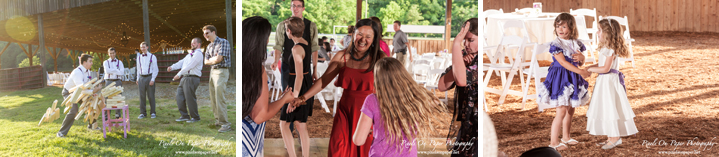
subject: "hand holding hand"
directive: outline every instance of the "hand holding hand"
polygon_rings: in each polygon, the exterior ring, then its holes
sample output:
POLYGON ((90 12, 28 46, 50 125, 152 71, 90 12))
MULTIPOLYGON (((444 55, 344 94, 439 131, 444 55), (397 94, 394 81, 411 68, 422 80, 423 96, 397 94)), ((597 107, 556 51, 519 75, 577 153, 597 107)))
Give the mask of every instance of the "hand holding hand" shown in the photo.
POLYGON ((292 90, 292 87, 288 87, 283 91, 282 95, 281 100, 283 100, 284 103, 290 103, 294 98, 292 90))
POLYGON ((583 78, 587 78, 591 76, 591 72, 590 72, 586 69, 582 69, 582 72, 580 74, 583 78))

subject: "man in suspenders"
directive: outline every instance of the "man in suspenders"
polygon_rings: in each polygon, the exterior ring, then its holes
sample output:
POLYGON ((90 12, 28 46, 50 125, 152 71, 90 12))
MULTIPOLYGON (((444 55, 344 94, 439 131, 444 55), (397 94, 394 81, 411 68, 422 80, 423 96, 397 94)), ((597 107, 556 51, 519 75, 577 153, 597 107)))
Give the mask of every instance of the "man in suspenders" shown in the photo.
POLYGON ((200 82, 201 72, 203 64, 203 55, 201 50, 199 49, 202 43, 201 39, 196 37, 192 40, 191 45, 192 51, 181 60, 169 67, 168 67, 167 71, 180 70, 172 80, 177 80, 182 76, 180 83, 177 90, 176 98, 178 109, 181 115, 180 119, 176 119, 177 123, 184 121, 188 123, 198 122, 200 118, 197 107, 197 99, 195 93, 200 82), (187 108, 189 108, 189 115, 188 113, 187 108))
MULTIPOLYGON (((121 61, 116 58, 116 51, 113 46, 108 49, 108 51, 109 59, 103 62, 103 67, 105 74, 103 78, 105 81, 105 86, 107 86, 112 83, 115 82, 114 86, 122 87, 122 79, 124 75, 124 65, 121 61)), ((115 118, 119 118, 120 116, 120 110, 116 111, 115 118)))
POLYGON ((154 83, 159 71, 157 64, 157 58, 153 54, 148 52, 148 46, 146 42, 142 42, 140 46, 141 51, 142 51, 140 55, 138 55, 137 63, 136 67, 137 71, 137 77, 136 84, 138 84, 140 93, 140 111, 141 113, 138 117, 138 119, 142 119, 147 116, 146 107, 146 99, 149 95, 149 101, 151 109, 151 118, 156 118, 155 105, 155 87, 154 83))
MULTIPOLYGON (((93 62, 93 57, 87 54, 82 54, 80 57, 80 65, 71 72, 70 76, 65 83, 63 87, 62 96, 67 100, 70 95, 69 90, 79 85, 85 84, 92 79, 91 75, 91 71, 89 70, 92 66, 93 62)), ((73 105, 69 112, 64 119, 61 127, 57 134, 56 133, 57 137, 63 137, 67 135, 75 120, 75 118, 78 113, 78 104, 82 104, 81 100, 80 102, 71 104, 73 105)), ((93 125, 89 124, 88 126, 89 128, 93 125)), ((81 91, 74 91, 77 92, 83 92, 81 91)), ((100 89, 99 87, 95 90, 100 89)))

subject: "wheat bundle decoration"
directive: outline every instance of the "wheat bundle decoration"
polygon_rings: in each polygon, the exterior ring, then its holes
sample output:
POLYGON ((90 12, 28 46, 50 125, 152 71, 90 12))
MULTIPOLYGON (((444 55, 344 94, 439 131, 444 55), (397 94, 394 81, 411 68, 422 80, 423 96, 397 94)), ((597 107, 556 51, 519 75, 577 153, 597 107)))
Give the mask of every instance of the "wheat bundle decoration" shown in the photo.
MULTIPOLYGON (((70 104, 81 102, 78 107, 78 113, 74 118, 78 121, 84 115, 84 120, 85 122, 89 121, 91 123, 95 122, 102 113, 102 109, 107 106, 103 100, 107 96, 109 101, 111 99, 113 100, 112 104, 124 103, 124 97, 118 94, 123 92, 123 87, 115 87, 113 82, 106 87, 101 89, 96 87, 103 81, 97 79, 93 79, 84 84, 76 86, 69 90, 70 96, 61 103, 62 106, 66 106, 63 112, 68 113, 73 106, 70 104)), ((51 122, 59 118, 59 108, 56 108, 57 100, 55 100, 52 107, 47 110, 40 122, 38 126, 43 122, 51 122)))

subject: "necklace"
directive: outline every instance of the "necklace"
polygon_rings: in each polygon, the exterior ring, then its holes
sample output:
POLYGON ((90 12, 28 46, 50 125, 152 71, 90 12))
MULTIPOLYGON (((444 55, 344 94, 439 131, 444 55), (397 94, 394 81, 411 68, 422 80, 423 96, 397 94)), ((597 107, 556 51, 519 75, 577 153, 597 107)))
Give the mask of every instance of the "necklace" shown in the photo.
POLYGON ((351 50, 350 52, 351 58, 352 59, 356 61, 361 61, 365 59, 368 55, 369 53, 367 52, 363 55, 364 56, 358 59, 354 56, 354 52, 353 54, 351 50))

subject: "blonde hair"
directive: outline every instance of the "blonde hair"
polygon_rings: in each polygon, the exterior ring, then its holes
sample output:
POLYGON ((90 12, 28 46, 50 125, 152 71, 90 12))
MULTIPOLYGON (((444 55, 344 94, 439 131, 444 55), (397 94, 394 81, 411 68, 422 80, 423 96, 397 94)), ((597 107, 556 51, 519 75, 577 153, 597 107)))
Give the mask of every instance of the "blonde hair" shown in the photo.
POLYGON ((389 57, 385 57, 378 60, 374 68, 374 80, 375 94, 379 102, 379 106, 386 131, 387 144, 395 144, 401 153, 405 149, 400 145, 403 138, 403 133, 409 140, 421 137, 426 137, 436 129, 430 123, 430 121, 437 120, 430 115, 437 115, 446 111, 446 106, 440 102, 438 98, 431 92, 416 82, 397 59, 389 57))
POLYGON ((625 41, 622 35, 622 28, 616 20, 612 19, 603 19, 598 22, 601 28, 603 40, 599 44, 599 48, 606 48, 613 49, 615 53, 618 57, 628 57, 629 53, 626 44, 625 46, 625 41))

